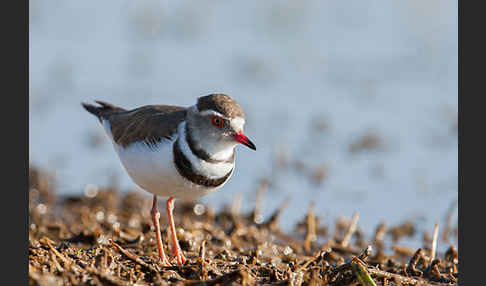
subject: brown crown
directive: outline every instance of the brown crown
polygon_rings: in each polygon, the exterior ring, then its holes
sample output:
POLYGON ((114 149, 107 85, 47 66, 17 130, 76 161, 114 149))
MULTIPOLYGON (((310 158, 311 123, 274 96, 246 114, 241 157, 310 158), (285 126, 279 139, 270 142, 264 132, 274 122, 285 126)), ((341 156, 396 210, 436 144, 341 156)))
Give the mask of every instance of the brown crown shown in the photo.
POLYGON ((239 104, 229 96, 224 94, 212 94, 198 98, 197 107, 199 111, 208 110, 213 110, 218 112, 222 114, 227 117, 233 118, 236 117, 240 117, 245 118, 244 112, 239 104))

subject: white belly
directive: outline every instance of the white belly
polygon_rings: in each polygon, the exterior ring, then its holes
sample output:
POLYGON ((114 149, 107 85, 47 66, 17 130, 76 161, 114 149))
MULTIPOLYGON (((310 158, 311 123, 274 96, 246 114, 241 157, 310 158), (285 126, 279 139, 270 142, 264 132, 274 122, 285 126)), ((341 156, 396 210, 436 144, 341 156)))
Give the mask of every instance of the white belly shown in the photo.
MULTIPOLYGON (((181 176, 176 168, 173 158, 173 144, 177 137, 170 140, 163 139, 155 148, 150 149, 147 145, 142 142, 134 143, 125 148, 121 147, 112 141, 114 147, 120 159, 122 164, 131 178, 138 186, 147 191, 156 195, 164 197, 172 197, 182 200, 191 200, 205 195, 222 187, 224 183, 217 187, 208 187, 195 184, 181 176)), ((108 121, 104 121, 103 124, 111 140, 112 138, 108 121)), ((204 168, 206 172, 210 171, 219 173, 220 167, 215 170, 204 168)), ((197 164, 195 169, 200 169, 205 166, 197 164)))
POLYGON ((207 194, 218 188, 210 188, 192 183, 181 176, 174 165, 172 151, 172 141, 167 140, 160 143, 156 151, 150 150, 147 146, 142 143, 135 143, 125 148, 115 145, 116 150, 123 165, 129 175, 134 182, 143 189, 154 194, 165 197, 173 197, 183 200, 190 200, 207 194))

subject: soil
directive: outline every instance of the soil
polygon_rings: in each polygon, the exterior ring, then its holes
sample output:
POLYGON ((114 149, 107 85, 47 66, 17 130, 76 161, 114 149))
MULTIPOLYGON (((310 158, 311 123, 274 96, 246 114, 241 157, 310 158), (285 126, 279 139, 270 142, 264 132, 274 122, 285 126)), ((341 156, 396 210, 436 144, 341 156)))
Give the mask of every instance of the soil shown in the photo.
MULTIPOLYGON (((198 202, 187 203, 176 202, 175 213, 177 232, 181 247, 188 261, 180 267, 172 260, 173 266, 163 267, 159 260, 150 215, 151 197, 140 192, 122 192, 113 187, 101 188, 94 186, 88 187, 82 195, 66 197, 57 196, 49 174, 32 166, 29 173, 29 285, 259 285, 263 284, 286 285, 380 285, 449 285, 458 283, 458 254, 453 244, 445 253, 436 254, 432 249, 437 236, 427 237, 424 248, 410 249, 399 245, 401 239, 417 231, 411 222, 396 226, 387 226, 385 222, 378 224, 373 236, 368 241, 356 226, 357 214, 350 220, 338 220, 332 229, 321 225, 312 208, 302 213, 303 218, 292 234, 282 233, 279 228, 279 215, 285 207, 286 202, 267 220, 261 220, 261 206, 257 205, 251 213, 240 214, 241 200, 236 200, 228 207, 218 213, 198 202), (392 244, 389 251, 383 245, 388 239, 392 244)), ((160 203, 162 234, 166 253, 171 254, 169 231, 164 206, 160 203)), ((448 239, 449 235, 443 234, 440 239, 448 239)), ((454 231, 447 228, 453 235, 454 231)))

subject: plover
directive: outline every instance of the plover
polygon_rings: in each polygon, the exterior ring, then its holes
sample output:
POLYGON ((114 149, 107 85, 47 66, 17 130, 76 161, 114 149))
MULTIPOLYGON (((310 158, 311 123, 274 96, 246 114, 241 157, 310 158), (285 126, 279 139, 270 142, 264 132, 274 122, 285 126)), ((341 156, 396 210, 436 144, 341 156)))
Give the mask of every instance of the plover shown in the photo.
POLYGON ((255 146, 243 133, 245 116, 240 105, 228 95, 220 94, 211 94, 197 99, 197 104, 187 107, 164 105, 149 105, 130 110, 124 109, 102 101, 96 101, 100 106, 82 103, 83 107, 98 118, 112 142, 121 162, 131 179, 141 188, 153 194, 153 201, 151 214, 156 233, 157 247, 162 264, 169 267, 170 263, 164 252, 159 223, 160 214, 157 209, 157 196, 168 197, 166 204, 170 227, 173 253, 179 265, 183 264, 186 260, 179 245, 176 234, 173 212, 175 199, 191 200, 214 191, 224 185, 232 175, 235 164, 234 147, 240 143, 254 150, 255 146))

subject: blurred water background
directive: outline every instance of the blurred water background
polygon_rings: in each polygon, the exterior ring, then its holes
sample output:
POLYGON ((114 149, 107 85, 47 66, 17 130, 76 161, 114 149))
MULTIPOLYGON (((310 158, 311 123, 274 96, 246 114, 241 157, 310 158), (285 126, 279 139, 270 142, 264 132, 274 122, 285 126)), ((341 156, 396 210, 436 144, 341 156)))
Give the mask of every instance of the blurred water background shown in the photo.
POLYGON ((233 176, 223 189, 200 200, 219 209, 241 192, 244 212, 252 209, 255 202, 255 192, 261 179, 270 179, 270 186, 265 195, 264 217, 268 217, 287 197, 291 199, 279 222, 284 230, 290 230, 315 200, 316 212, 324 224, 332 224, 337 217, 359 213, 359 225, 370 236, 379 222, 386 221, 390 225, 413 219, 421 230, 432 232, 436 220, 444 225, 448 210, 453 210, 453 225, 457 225, 458 154, 457 111, 457 1, 309 1, 175 1, 157 0, 105 1, 50 1, 30 0, 29 61, 29 160, 56 173, 59 194, 82 193, 86 184, 107 185, 115 181, 125 190, 137 189, 124 171, 98 120, 81 108, 80 101, 103 100, 127 108, 150 104, 193 105, 197 97, 215 92, 232 95, 243 107, 247 115, 246 133, 257 144, 257 152, 238 147, 236 168, 233 176))

